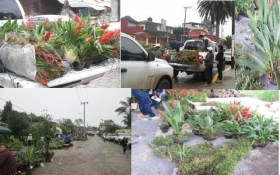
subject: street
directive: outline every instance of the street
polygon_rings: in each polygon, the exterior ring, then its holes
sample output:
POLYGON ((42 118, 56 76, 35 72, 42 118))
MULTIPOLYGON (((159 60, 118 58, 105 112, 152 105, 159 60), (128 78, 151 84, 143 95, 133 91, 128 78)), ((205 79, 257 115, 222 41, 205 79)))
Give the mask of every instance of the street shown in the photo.
POLYGON ((34 170, 33 175, 131 175, 131 154, 129 149, 124 155, 122 152, 122 146, 111 142, 103 142, 102 138, 97 136, 93 137, 88 137, 88 141, 73 141, 74 146, 67 149, 54 150, 54 154, 53 161, 49 163, 47 162, 45 163, 45 167, 39 167, 34 170))
MULTIPOLYGON (((219 83, 213 83, 212 86, 210 86, 206 87, 206 81, 202 81, 201 75, 200 74, 196 74, 188 75, 184 72, 179 72, 178 76, 175 80, 174 87, 174 89, 235 89, 235 69, 229 69, 228 71, 224 72, 223 73, 223 82, 219 83)), ((214 68, 213 71, 213 77, 217 72, 217 68, 214 68)), ((227 63, 225 69, 229 68, 230 66, 231 65, 227 63)))

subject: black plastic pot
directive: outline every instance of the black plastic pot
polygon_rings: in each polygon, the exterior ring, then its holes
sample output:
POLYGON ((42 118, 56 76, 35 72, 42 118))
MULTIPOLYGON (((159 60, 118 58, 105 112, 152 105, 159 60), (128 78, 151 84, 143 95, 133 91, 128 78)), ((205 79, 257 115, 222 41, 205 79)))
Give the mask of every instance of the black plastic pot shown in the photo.
POLYGON ((102 63, 105 59, 106 58, 102 56, 98 56, 94 58, 92 64, 98 64, 102 63))
POLYGON ((84 68, 85 62, 77 62, 75 61, 73 65, 74 70, 79 71, 83 70, 84 68))
POLYGON ((169 126, 165 126, 160 128, 162 132, 163 133, 167 133, 169 129, 169 126))
POLYGON ((232 139, 234 137, 231 135, 225 135, 225 138, 228 139, 232 139))
POLYGON ((86 60, 84 67, 84 68, 88 69, 91 65, 93 61, 92 59, 87 59, 89 60, 86 60))

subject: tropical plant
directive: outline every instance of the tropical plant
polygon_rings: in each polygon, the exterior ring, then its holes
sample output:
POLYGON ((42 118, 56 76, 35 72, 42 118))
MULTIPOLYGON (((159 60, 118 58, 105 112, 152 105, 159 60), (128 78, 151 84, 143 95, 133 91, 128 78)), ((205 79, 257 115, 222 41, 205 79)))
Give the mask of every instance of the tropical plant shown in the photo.
POLYGON ((225 40, 223 40, 223 44, 228 48, 231 48, 232 42, 232 36, 229 35, 225 37, 225 40))
POLYGON ((33 166, 37 163, 41 161, 41 159, 40 152, 36 150, 33 146, 30 146, 26 148, 25 152, 21 152, 17 155, 22 162, 22 163, 26 164, 27 168, 27 172, 31 173, 30 172, 31 165, 32 166, 33 166))
POLYGON ((124 116, 124 120, 122 121, 126 126, 130 128, 131 126, 131 106, 132 98, 130 97, 126 97, 126 101, 120 101, 120 103, 122 106, 116 109, 115 112, 117 112, 119 116, 120 115, 124 115, 123 118, 124 116))
POLYGON ((166 112, 162 111, 159 111, 160 113, 169 124, 171 124, 172 128, 174 133, 179 134, 182 121, 183 121, 184 114, 184 110, 183 110, 179 101, 177 101, 177 106, 174 108, 171 107, 170 104, 163 102, 163 106, 166 112))
POLYGON ((252 11, 254 7, 254 1, 256 0, 235 0, 235 16, 237 16, 241 14, 246 14, 248 10, 252 11))
POLYGON ((226 136, 239 136, 241 132, 241 127, 239 123, 235 120, 224 120, 219 126, 222 130, 226 136))
POLYGON ((234 1, 208 1, 200 0, 196 3, 198 4, 198 8, 197 8, 200 15, 202 17, 210 19, 212 24, 214 24, 216 21, 216 34, 215 41, 218 42, 219 42, 220 24, 224 24, 225 23, 227 18, 231 17, 233 9, 234 9, 234 1))
POLYGON ((177 52, 174 58, 173 62, 179 63, 182 64, 199 65, 203 63, 203 61, 201 57, 199 57, 198 50, 184 50, 177 52))
POLYGON ((280 29, 279 25, 280 23, 278 19, 280 13, 279 8, 278 2, 275 0, 274 1, 269 11, 267 5, 267 0, 261 0, 260 3, 261 3, 258 15, 254 15, 248 10, 248 15, 250 19, 248 25, 252 31, 253 35, 250 39, 252 43, 256 46, 257 52, 262 59, 261 59, 251 53, 247 53, 251 60, 241 59, 236 59, 237 63, 248 67, 252 69, 261 73, 266 74, 269 81, 277 84, 278 89, 280 89, 280 67, 279 65, 280 61, 279 57, 280 51, 280 29))

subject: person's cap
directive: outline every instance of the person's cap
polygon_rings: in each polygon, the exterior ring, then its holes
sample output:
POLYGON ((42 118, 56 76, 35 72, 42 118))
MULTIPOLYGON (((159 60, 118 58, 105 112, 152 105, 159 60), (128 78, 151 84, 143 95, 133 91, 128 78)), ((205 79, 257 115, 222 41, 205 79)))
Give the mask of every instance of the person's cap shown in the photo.
POLYGON ((212 51, 214 49, 211 47, 207 47, 207 50, 212 51))
POLYGON ((154 44, 154 47, 160 47, 160 44, 154 44))
POLYGON ((28 134, 31 136, 32 136, 32 134, 28 134))

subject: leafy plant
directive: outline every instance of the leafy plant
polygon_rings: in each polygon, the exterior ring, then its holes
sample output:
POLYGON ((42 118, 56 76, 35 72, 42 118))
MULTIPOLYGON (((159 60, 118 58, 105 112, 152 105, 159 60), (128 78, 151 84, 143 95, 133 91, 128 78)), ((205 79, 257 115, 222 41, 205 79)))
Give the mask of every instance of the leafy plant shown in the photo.
POLYGON ((167 103, 163 102, 163 106, 165 110, 167 113, 160 111, 160 113, 164 118, 165 120, 171 124, 172 128, 174 133, 178 133, 180 132, 181 122, 183 121, 184 113, 184 112, 181 106, 179 101, 177 101, 177 106, 174 108, 173 108, 167 103))
POLYGON ((24 163, 26 164, 28 169, 30 169, 30 167, 36 165, 34 164, 40 161, 41 161, 40 152, 36 150, 33 146, 28 146, 30 147, 27 147, 25 152, 20 152, 18 155, 19 159, 24 163))
POLYGON ((197 50, 184 50, 177 52, 177 54, 175 56, 173 61, 177 63, 183 64, 198 65, 202 64, 203 62, 203 61, 199 56, 198 52, 200 51, 197 50))
POLYGON ((235 120, 226 120, 222 122, 220 126, 220 128, 223 130, 221 131, 225 133, 224 134, 229 136, 240 135, 241 129, 241 127, 239 123, 235 120))
POLYGON ((18 151, 21 151, 19 150, 23 147, 23 143, 21 141, 17 140, 13 141, 10 145, 12 149, 13 148, 18 151))
POLYGON ((268 80, 272 82, 276 82, 279 90, 280 88, 280 68, 279 64, 280 60, 279 61, 280 47, 280 30, 278 16, 279 18, 279 6, 277 1, 275 0, 274 1, 269 11, 267 7, 267 0, 260 0, 260 6, 258 15, 254 15, 248 10, 248 15, 250 19, 248 25, 252 31, 253 37, 249 40, 257 47, 257 52, 262 59, 260 59, 251 53, 247 53, 251 59, 251 60, 240 59, 236 59, 237 63, 248 67, 254 70, 262 73, 267 75, 268 80))
POLYGON ((247 14, 245 13, 249 10, 253 10, 254 4, 254 0, 235 0, 235 16, 238 16, 240 14, 247 14))

